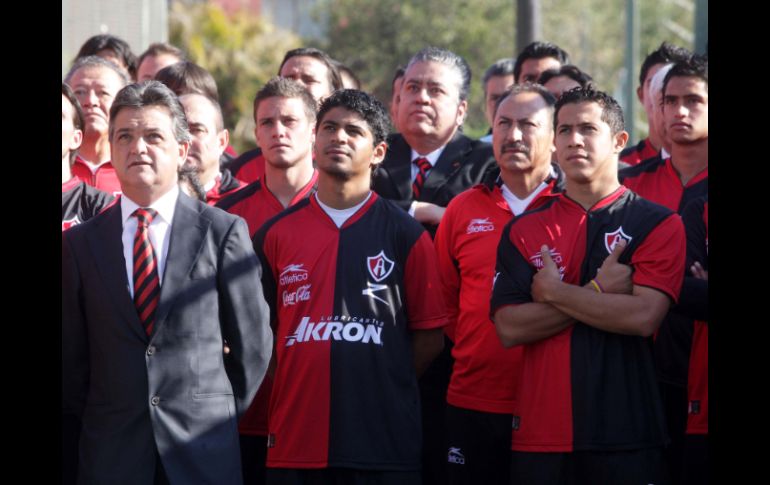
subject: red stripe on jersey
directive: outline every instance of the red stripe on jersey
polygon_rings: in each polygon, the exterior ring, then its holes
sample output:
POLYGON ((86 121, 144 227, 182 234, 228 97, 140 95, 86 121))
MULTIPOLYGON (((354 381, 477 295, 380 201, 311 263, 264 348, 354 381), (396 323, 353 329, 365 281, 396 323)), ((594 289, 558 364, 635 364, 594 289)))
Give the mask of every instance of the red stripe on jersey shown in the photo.
POLYGON ((239 171, 233 174, 236 178, 248 184, 264 177, 265 171, 265 159, 262 153, 260 151, 259 155, 243 164, 239 171))
POLYGON ((440 288, 440 281, 434 246, 430 236, 426 231, 419 238, 412 247, 407 258, 404 273, 405 299, 408 325, 411 330, 426 330, 444 326, 447 321, 446 316, 443 310, 445 306, 440 288))
POLYGON ((632 279, 634 285, 652 287, 668 295, 674 303, 678 301, 684 275, 682 270, 684 262, 676 256, 686 254, 686 240, 682 238, 683 228, 681 217, 677 214, 672 214, 657 226, 655 238, 647 237, 634 253, 631 259, 631 264, 634 268, 632 279))
POLYGON ((77 156, 71 168, 71 172, 74 176, 90 185, 111 195, 116 196, 122 193, 122 190, 114 168, 110 161, 99 166, 93 174, 90 168, 83 159, 77 156))
POLYGON ((680 205, 685 190, 708 177, 708 168, 706 168, 683 186, 676 170, 671 163, 671 158, 668 158, 658 169, 650 171, 641 171, 634 175, 626 176, 622 183, 637 194, 649 200, 662 205, 676 212, 680 210, 680 205))
POLYGON ((634 147, 633 150, 626 154, 619 157, 619 160, 632 166, 638 164, 642 161, 657 155, 658 151, 653 147, 648 138, 646 138, 634 147))

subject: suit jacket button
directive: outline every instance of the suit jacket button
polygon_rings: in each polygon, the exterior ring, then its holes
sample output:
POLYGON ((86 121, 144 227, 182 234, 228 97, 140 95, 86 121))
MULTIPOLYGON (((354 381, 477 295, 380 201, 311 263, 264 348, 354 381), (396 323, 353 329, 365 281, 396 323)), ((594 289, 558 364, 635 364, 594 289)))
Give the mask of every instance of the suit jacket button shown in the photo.
POLYGON ((160 401, 159 397, 155 396, 151 398, 151 403, 153 406, 157 406, 158 405, 160 401))
POLYGON ((154 346, 150 346, 147 350, 147 354, 148 356, 152 356, 155 352, 155 348, 154 346))

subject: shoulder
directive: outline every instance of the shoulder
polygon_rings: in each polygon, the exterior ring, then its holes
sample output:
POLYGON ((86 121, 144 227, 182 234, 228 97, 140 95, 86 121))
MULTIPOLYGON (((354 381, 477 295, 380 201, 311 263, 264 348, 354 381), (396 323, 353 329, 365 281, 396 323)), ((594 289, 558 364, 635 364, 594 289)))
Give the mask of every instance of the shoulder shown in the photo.
POLYGON ((256 180, 235 192, 227 195, 215 204, 216 207, 226 211, 248 199, 262 189, 262 184, 260 180, 256 180))
POLYGON ((655 172, 664 166, 665 161, 658 155, 656 155, 643 161, 636 165, 625 168, 619 171, 619 180, 622 182, 627 179, 633 179, 641 176, 645 174, 650 174, 655 172))

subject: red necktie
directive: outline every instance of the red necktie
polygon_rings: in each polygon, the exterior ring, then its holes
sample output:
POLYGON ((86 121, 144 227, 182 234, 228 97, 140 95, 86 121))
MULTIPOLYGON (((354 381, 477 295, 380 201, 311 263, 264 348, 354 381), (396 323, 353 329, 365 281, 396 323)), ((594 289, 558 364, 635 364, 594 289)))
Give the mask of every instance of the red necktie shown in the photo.
POLYGON ((158 304, 160 288, 155 253, 149 237, 148 227, 157 214, 156 210, 139 208, 132 214, 137 218, 138 224, 134 240, 133 255, 133 263, 134 301, 140 320, 148 336, 151 334, 153 328, 155 312, 158 304))
POLYGON ((427 173, 432 167, 429 161, 425 157, 421 157, 416 159, 412 162, 418 167, 419 171, 417 174, 412 186, 413 190, 414 198, 417 199, 419 198, 422 188, 427 177, 427 173))

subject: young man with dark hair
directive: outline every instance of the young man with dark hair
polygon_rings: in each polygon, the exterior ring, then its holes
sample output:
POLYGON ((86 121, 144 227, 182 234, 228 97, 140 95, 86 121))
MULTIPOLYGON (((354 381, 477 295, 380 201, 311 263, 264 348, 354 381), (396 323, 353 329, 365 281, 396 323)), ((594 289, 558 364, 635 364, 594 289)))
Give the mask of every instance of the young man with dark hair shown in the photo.
POLYGON ((420 484, 421 432, 417 377, 442 348, 442 327, 446 322, 432 241, 421 226, 396 206, 370 190, 371 170, 385 158, 388 121, 385 107, 372 96, 357 90, 339 90, 323 101, 316 123, 315 159, 319 171, 318 192, 272 219, 259 230, 253 244, 265 266, 263 278, 277 336, 275 379, 270 405, 270 434, 268 438, 268 483, 420 484), (308 237, 296 238, 296 228, 301 226, 308 237))
MULTIPOLYGON (((660 108, 667 135, 671 142, 671 155, 668 159, 656 158, 649 159, 636 166, 625 169, 620 172, 621 183, 640 195, 681 214, 688 203, 708 194, 708 62, 697 55, 686 60, 675 63, 665 76, 663 83, 663 103, 660 108)), ((695 325, 693 318, 673 308, 666 317, 655 339, 655 349, 656 369, 664 402, 671 443, 667 450, 667 458, 673 475, 682 467, 682 449, 688 413, 687 393, 688 371, 695 325)))
POLYGON ((212 483, 238 485, 242 482, 236 423, 259 387, 271 354, 273 339, 268 325, 269 313, 260 282, 261 265, 250 247, 245 221, 186 196, 178 188, 178 172, 186 159, 190 138, 184 111, 175 94, 157 80, 128 85, 118 93, 111 108, 109 132, 113 160, 123 192, 119 202, 87 222, 62 233, 62 409, 82 419, 79 453, 79 483, 212 483), (223 356, 225 341, 230 351, 223 356))
POLYGON ((140 56, 137 63, 137 68, 136 79, 140 82, 153 79, 158 71, 167 66, 186 60, 186 56, 182 50, 175 46, 168 43, 152 43, 140 56))
POLYGON ((126 70, 131 78, 135 80, 137 65, 137 58, 126 41, 116 36, 108 34, 100 34, 91 37, 84 42, 74 60, 84 57, 92 55, 101 57, 114 63, 118 66, 126 70))
POLYGON ((536 82, 543 71, 550 69, 557 69, 565 64, 569 64, 569 56, 565 51, 555 44, 548 42, 535 41, 526 46, 519 54, 516 59, 514 70, 515 83, 536 82))
POLYGON ((485 104, 485 116, 490 128, 486 136, 480 138, 481 141, 492 143, 492 128, 494 117, 495 109, 500 99, 507 94, 509 87, 514 84, 514 75, 515 59, 511 58, 504 58, 498 60, 487 68, 482 79, 482 85, 484 90, 485 104))
POLYGON ((627 147, 620 155, 620 161, 632 166, 636 165, 642 161, 655 156, 662 146, 662 135, 656 130, 652 120, 652 112, 660 108, 648 95, 650 81, 658 70, 668 63, 676 62, 687 59, 691 54, 687 49, 663 42, 657 49, 647 55, 641 66, 639 76, 639 85, 637 89, 637 96, 646 113, 648 125, 648 137, 639 141, 637 145, 627 147))
POLYGON ((523 345, 523 361, 512 428, 511 483, 557 484, 578 483, 658 483, 665 480, 662 450, 666 441, 665 424, 655 379, 649 340, 671 305, 678 297, 683 275, 685 239, 681 218, 672 211, 643 199, 617 182, 617 157, 627 141, 621 108, 609 95, 590 89, 575 89, 564 93, 555 106, 555 146, 565 178, 565 192, 537 209, 513 219, 505 227, 498 249, 496 270, 490 312, 503 346, 523 345))
POLYGON ((521 369, 521 348, 503 349, 490 321, 488 302, 494 275, 496 248, 505 225, 511 218, 545 203, 561 191, 561 170, 552 162, 554 97, 540 85, 526 83, 513 85, 498 102, 493 125, 493 145, 499 173, 455 197, 449 204, 435 239, 444 297, 451 320, 445 331, 454 344, 452 351, 454 364, 447 394, 447 471, 449 484, 507 484, 509 476, 512 414, 516 398, 517 376, 521 369))
POLYGON ((578 87, 586 88, 587 87, 594 87, 593 79, 590 75, 584 72, 574 65, 564 65, 557 69, 550 69, 543 72, 536 83, 543 85, 557 99, 566 91, 578 87))

